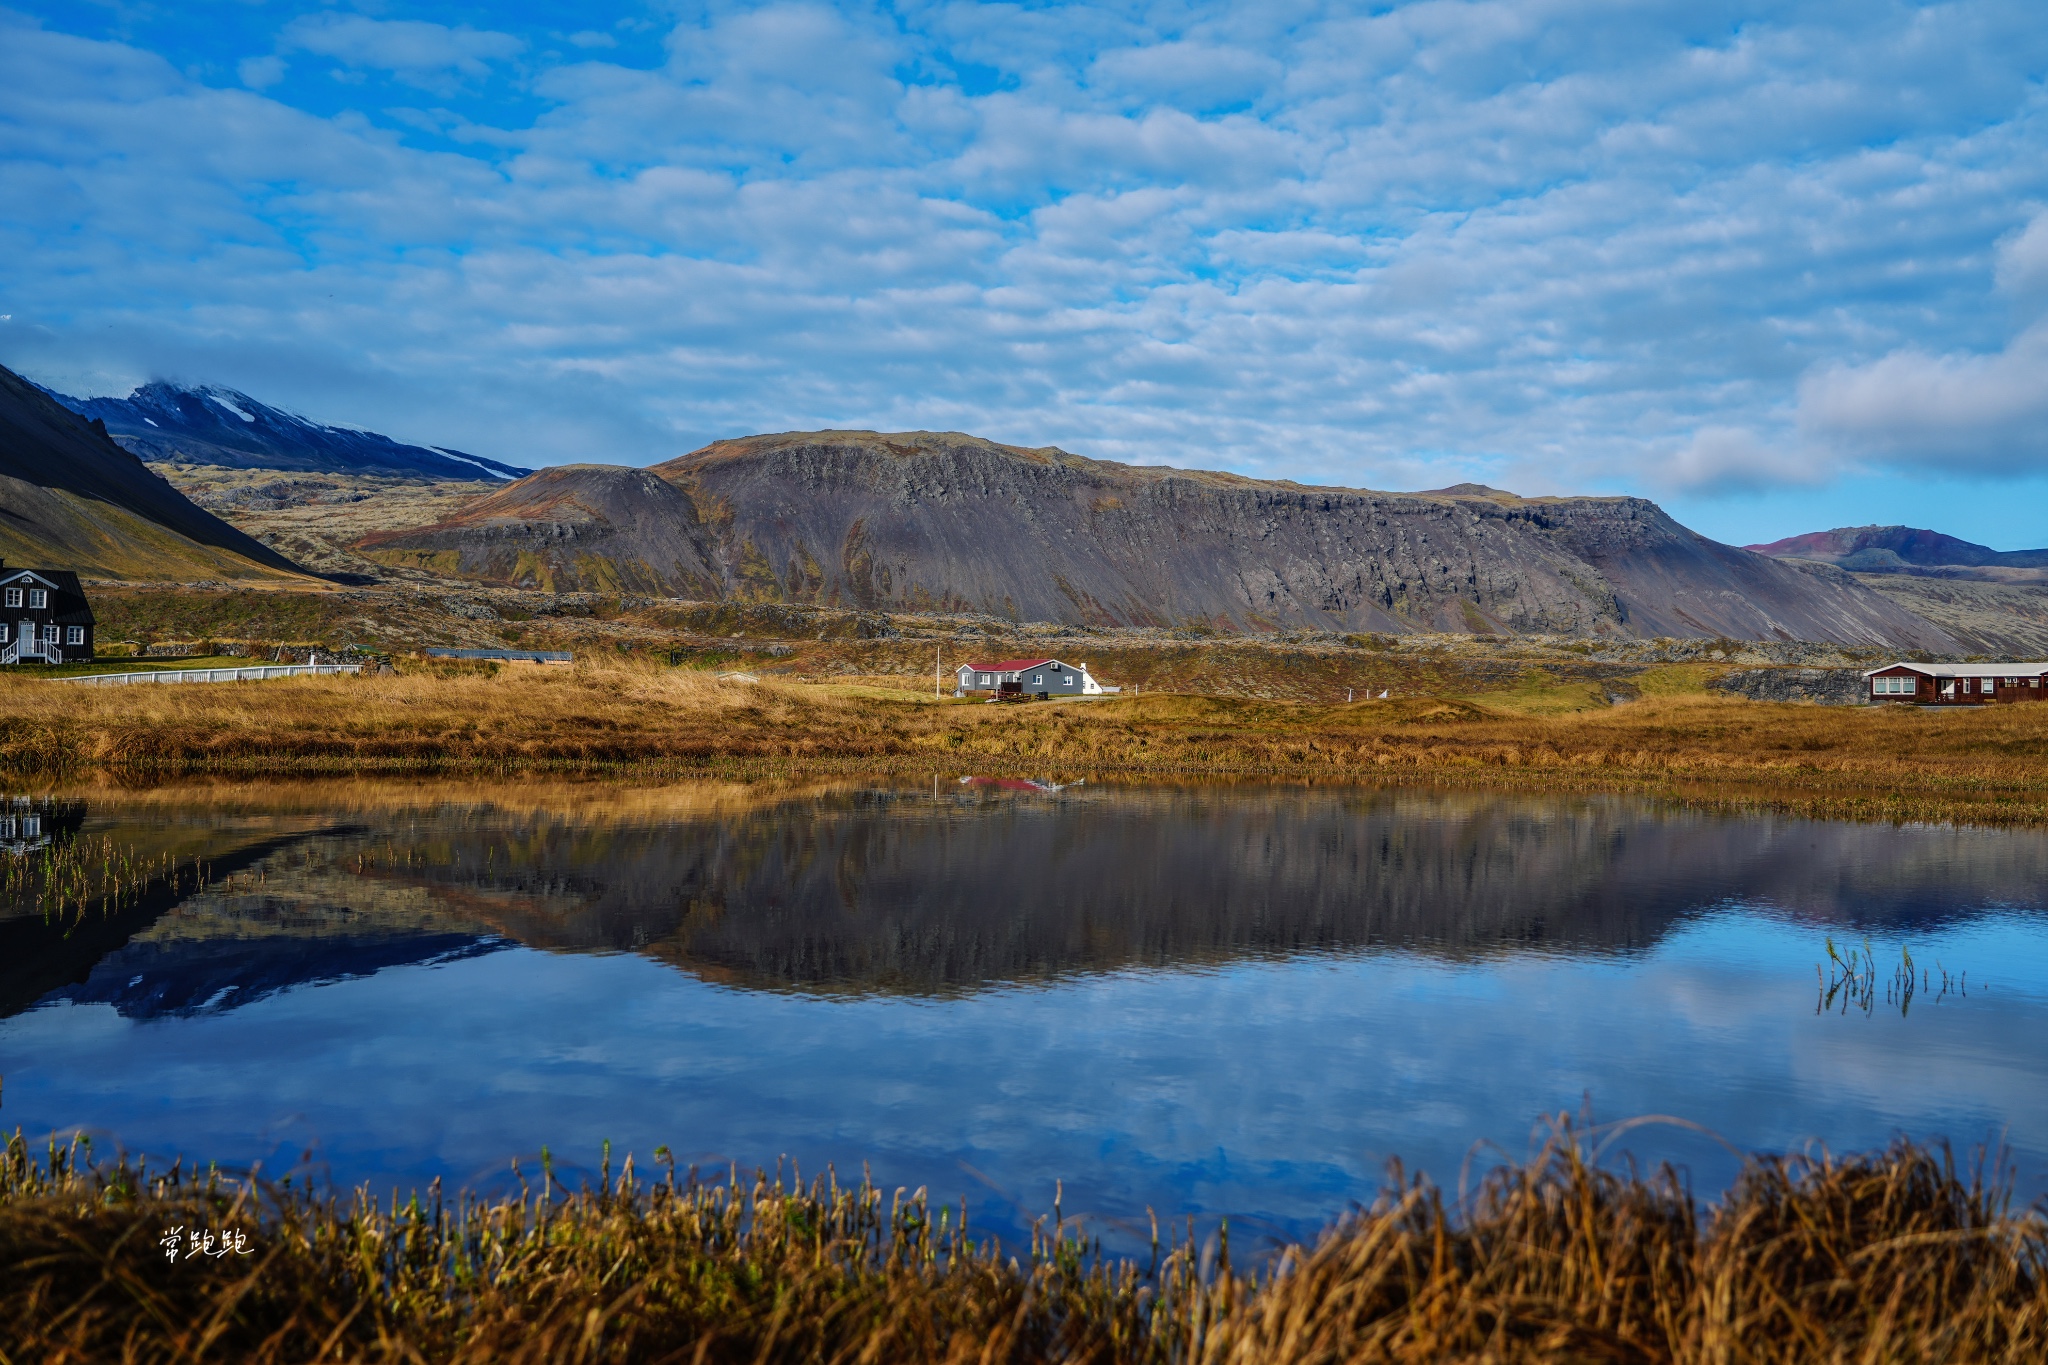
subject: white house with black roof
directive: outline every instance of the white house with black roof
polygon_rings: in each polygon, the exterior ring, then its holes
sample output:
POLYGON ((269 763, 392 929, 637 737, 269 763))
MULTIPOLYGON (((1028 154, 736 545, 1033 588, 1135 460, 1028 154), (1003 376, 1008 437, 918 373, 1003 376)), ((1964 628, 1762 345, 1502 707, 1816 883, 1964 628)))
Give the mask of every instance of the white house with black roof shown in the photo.
POLYGON ((1094 696, 1119 692, 1120 688, 1104 686, 1089 674, 1087 664, 1070 664, 1051 658, 1036 658, 964 663, 957 667, 955 696, 964 696, 971 692, 988 692, 999 696, 1016 696, 1043 699, 1059 696, 1094 696))
POLYGON ((92 659, 95 646, 95 618, 75 571, 9 568, 0 560, 0 666, 29 662, 65 663, 92 659))

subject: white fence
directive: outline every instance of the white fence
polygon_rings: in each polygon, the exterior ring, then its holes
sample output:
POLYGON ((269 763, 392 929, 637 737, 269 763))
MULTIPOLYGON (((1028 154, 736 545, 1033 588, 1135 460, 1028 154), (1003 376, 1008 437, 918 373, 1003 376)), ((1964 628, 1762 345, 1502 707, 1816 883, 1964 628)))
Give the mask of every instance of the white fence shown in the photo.
POLYGON ((299 676, 322 676, 360 673, 364 666, 360 664, 312 664, 306 665, 276 665, 230 668, 203 668, 84 675, 62 680, 85 685, 110 685, 252 681, 299 676))

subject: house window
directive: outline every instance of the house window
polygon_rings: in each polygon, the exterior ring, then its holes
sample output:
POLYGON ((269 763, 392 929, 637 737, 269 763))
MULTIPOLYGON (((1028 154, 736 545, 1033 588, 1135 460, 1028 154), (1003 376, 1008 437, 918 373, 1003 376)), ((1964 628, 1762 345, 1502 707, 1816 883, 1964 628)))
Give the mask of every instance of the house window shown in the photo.
POLYGON ((5 590, 5 597, 6 607, 17 608, 21 606, 23 601, 22 589, 10 587, 5 590))
POLYGON ((1034 681, 1035 686, 1043 685, 1044 681, 1044 675, 1040 674, 1035 676, 1034 681))
POLYGON ((46 643, 57 643, 60 639, 60 627, 53 624, 43 626, 42 637, 46 643))
POLYGON ((30 609, 45 609, 47 604, 47 594, 45 590, 39 589, 30 589, 28 596, 30 609))
POLYGON ((1893 676, 1875 678, 1874 693, 1880 695, 1906 695, 1914 693, 1916 689, 1914 678, 1893 676))
POLYGON ((9 631, 9 627, 4 624, 0 624, 0 644, 4 644, 8 643, 10 636, 9 631))
POLYGON ((2018 677, 2008 677, 2003 680, 2003 685, 2010 688, 2017 687, 2019 683, 2018 677))
POLYGON ((66 627, 66 644, 81 645, 85 642, 85 632, 83 627, 77 626, 66 627))

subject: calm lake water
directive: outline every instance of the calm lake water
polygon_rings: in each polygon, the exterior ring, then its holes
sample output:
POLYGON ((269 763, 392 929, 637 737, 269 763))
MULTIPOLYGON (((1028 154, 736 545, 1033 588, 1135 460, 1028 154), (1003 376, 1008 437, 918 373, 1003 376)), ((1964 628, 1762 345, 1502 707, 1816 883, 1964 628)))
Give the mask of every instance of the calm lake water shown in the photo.
MULTIPOLYGON (((41 841, 204 862, 208 883, 165 884, 57 923, 19 901, 0 910, 0 1123, 36 1136, 85 1128, 105 1146, 409 1187, 435 1177, 489 1186, 546 1143, 570 1170, 595 1167, 603 1140, 645 1157, 666 1142, 685 1163, 838 1167, 970 1202, 979 1225, 1009 1233, 1052 1205, 1054 1181, 1114 1239, 1154 1210, 1300 1236, 1378 1190, 1391 1156, 1452 1186, 1485 1142, 1521 1156, 1540 1117, 1589 1105, 1598 1120, 1671 1115, 1745 1149, 1874 1147, 1898 1134, 2007 1145, 2026 1198, 2048 1185, 2048 834, 1710 816, 1628 800, 1265 787, 1018 789, 948 780, 924 789, 328 786, 99 792, 37 802, 9 857, 46 857, 41 841), (1881 982, 1872 1006, 1819 996, 1827 938, 1871 949, 1881 982), (1969 988, 1885 998, 1902 947, 1969 988)), ((1641 1160, 1681 1160, 1708 1194, 1733 1170, 1719 1142, 1680 1126, 1646 1126, 1617 1143, 1641 1160)))

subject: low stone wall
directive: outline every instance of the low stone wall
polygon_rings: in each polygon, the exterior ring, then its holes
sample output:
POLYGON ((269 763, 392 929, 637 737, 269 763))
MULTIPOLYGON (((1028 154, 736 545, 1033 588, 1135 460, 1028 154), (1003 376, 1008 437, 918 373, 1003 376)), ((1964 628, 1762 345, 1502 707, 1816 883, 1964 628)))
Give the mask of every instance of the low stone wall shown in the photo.
POLYGON ((1754 700, 1784 702, 1810 702, 1827 705, 1860 705, 1868 702, 1868 687, 1859 668, 1758 668, 1733 671, 1707 683, 1708 688, 1731 692, 1754 700))

